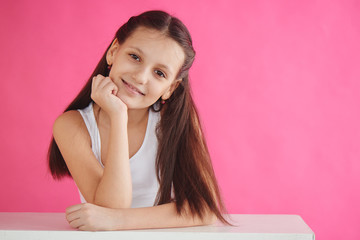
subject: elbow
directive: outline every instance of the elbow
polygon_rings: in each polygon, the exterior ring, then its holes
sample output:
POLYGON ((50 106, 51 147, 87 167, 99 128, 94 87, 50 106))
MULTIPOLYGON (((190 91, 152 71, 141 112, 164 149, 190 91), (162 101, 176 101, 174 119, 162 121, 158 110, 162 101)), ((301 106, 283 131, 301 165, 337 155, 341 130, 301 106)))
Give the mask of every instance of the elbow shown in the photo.
POLYGON ((216 223, 217 219, 217 216, 212 212, 206 212, 206 214, 202 216, 199 223, 201 224, 199 225, 211 225, 215 223, 216 223))
POLYGON ((94 204, 100 206, 108 208, 118 209, 131 208, 132 202, 132 192, 119 194, 114 194, 116 193, 109 194, 109 192, 105 193, 101 191, 99 193, 98 189, 97 189, 94 194, 93 199, 92 199, 94 204))
POLYGON ((217 222, 218 219, 217 218, 216 214, 209 209, 206 209, 203 215, 200 218, 200 215, 196 214, 194 215, 190 213, 189 204, 187 200, 185 203, 185 205, 186 211, 188 215, 188 216, 192 216, 190 217, 195 220, 195 225, 211 225, 217 222))
POLYGON ((204 225, 211 225, 216 223, 217 219, 216 215, 212 213, 211 213, 209 214, 208 214, 204 220, 204 225))

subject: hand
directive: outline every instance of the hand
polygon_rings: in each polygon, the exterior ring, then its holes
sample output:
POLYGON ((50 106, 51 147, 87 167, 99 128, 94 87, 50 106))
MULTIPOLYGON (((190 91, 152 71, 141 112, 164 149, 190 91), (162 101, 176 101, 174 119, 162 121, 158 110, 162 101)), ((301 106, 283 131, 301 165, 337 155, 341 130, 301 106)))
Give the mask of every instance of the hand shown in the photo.
POLYGON ((84 204, 79 204, 71 206, 66 209, 66 218, 70 225, 71 226, 80 230, 90 231, 113 230, 120 230, 122 216, 121 218, 121 209, 114 209, 102 207, 93 204, 87 203, 82 203, 84 204))
POLYGON ((92 84, 91 94, 91 98, 106 112, 111 116, 118 113, 127 115, 127 105, 118 97, 116 95, 118 91, 118 87, 115 84, 110 77, 105 77, 100 74, 96 75, 98 76, 93 77, 92 84))

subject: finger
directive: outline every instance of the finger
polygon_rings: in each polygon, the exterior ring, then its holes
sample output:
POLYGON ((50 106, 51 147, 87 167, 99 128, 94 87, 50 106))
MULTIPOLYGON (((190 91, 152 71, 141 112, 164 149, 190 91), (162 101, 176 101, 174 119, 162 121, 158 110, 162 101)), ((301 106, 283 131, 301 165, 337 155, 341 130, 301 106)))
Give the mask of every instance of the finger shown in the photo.
POLYGON ((98 80, 99 76, 98 78, 99 75, 95 76, 93 76, 92 81, 92 87, 97 87, 98 83, 100 82, 98 80))
POLYGON ((103 77, 99 78, 99 83, 98 88, 101 89, 107 84, 110 82, 112 82, 112 81, 109 77, 105 77, 101 76, 103 77))
POLYGON ((80 217, 79 211, 75 211, 73 212, 72 212, 68 214, 66 214, 66 218, 69 223, 74 220, 77 219, 81 218, 80 217))
POLYGON ((70 213, 75 211, 80 210, 83 204, 77 204, 75 205, 74 205, 67 207, 65 212, 67 213, 65 214, 70 214, 70 213))
POLYGON ((93 229, 86 225, 83 225, 78 228, 78 229, 82 231, 95 231, 97 230, 93 229))
POLYGON ((118 89, 118 87, 111 81, 107 82, 103 87, 104 91, 112 93, 115 92, 115 94, 117 93, 118 89))
POLYGON ((97 89, 99 85, 102 81, 102 79, 105 77, 100 74, 99 74, 95 76, 94 76, 92 80, 92 89, 97 89))
POLYGON ((113 82, 114 86, 113 91, 112 89, 112 94, 117 95, 118 91, 119 90, 117 85, 113 82))
POLYGON ((92 80, 91 89, 91 93, 94 93, 97 88, 98 84, 97 78, 94 76, 92 80))
POLYGON ((95 76, 93 79, 91 91, 91 99, 93 99, 95 101, 96 96, 99 94, 99 89, 100 91, 102 87, 101 85, 103 82, 103 76, 99 74, 100 75, 95 76))
POLYGON ((88 230, 85 225, 83 225, 78 228, 78 229, 82 231, 87 231, 88 230))
POLYGON ((80 219, 76 219, 74 220, 69 223, 71 227, 76 228, 78 228, 84 225, 81 219, 79 218, 80 219))

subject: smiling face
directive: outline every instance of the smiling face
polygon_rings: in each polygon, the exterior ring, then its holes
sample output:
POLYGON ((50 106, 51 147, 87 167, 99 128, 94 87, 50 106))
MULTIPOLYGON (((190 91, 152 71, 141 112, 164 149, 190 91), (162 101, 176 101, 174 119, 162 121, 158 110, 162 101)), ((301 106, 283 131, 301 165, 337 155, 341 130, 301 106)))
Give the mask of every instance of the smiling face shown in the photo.
POLYGON ((138 109, 147 108, 156 102, 160 97, 165 100, 169 98, 182 79, 176 79, 179 70, 184 62, 185 56, 184 52, 179 44, 159 31, 140 26, 127 38, 125 42, 120 45, 116 38, 106 55, 107 63, 112 66, 109 76, 119 89, 117 95, 130 109, 138 109))

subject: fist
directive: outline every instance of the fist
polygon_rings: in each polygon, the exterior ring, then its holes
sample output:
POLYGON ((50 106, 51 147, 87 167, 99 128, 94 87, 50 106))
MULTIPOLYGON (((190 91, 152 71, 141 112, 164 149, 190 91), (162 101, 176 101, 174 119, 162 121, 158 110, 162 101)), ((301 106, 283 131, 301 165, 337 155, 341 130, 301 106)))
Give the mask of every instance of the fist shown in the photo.
POLYGON ((112 81, 110 77, 105 77, 99 73, 97 76, 93 77, 92 81, 91 96, 92 100, 102 108, 106 112, 110 115, 122 113, 123 114, 127 114, 127 105, 117 96, 118 88, 114 82, 112 81))

